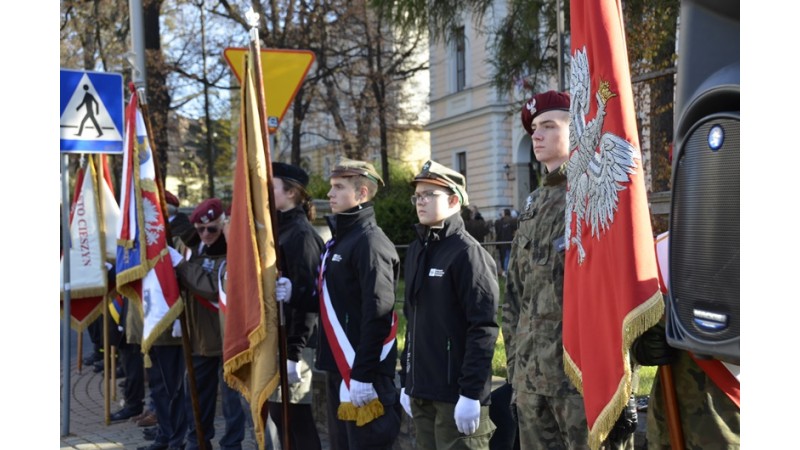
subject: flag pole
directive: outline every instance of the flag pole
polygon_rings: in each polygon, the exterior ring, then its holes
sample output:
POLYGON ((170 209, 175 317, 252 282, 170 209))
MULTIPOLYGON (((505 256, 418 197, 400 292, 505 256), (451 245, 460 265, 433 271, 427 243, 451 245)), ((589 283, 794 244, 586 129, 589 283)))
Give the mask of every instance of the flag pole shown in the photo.
MULTIPOLYGON (((276 264, 279 277, 281 273, 279 248, 278 243, 278 227, 277 214, 274 201, 273 176, 271 162, 271 154, 265 98, 260 53, 260 44, 258 30, 258 16, 253 9, 248 15, 248 20, 250 27, 250 48, 251 62, 254 68, 256 81, 255 85, 258 101, 258 109, 261 122, 261 132, 264 145, 267 177, 267 189, 272 230, 275 247, 276 264)), ((283 302, 279 302, 279 323, 278 330, 279 352, 279 365, 282 412, 283 450, 291 450, 289 427, 289 396, 288 377, 286 365, 287 355, 286 331, 283 302)))
MULTIPOLYGON (((202 425, 196 379, 193 364, 191 346, 189 340, 189 329, 186 316, 185 308, 182 308, 178 319, 180 323, 182 332, 182 344, 189 387, 198 445, 201 450, 205 450, 205 441, 204 432, 202 425)), ((159 164, 159 159, 156 154, 157 150, 155 144, 151 126, 146 98, 144 95, 139 95, 139 106, 141 110, 150 146, 153 153, 153 160, 160 207, 162 211, 167 211, 165 198, 163 181, 159 164)), ((168 220, 165 229, 165 235, 168 245, 172 242, 172 239, 168 220)))
POLYGON ((662 392, 664 397, 666 410, 666 418, 669 431, 671 447, 674 450, 684 450, 684 440, 678 407, 673 374, 671 365, 663 365, 658 368, 660 375, 662 392))

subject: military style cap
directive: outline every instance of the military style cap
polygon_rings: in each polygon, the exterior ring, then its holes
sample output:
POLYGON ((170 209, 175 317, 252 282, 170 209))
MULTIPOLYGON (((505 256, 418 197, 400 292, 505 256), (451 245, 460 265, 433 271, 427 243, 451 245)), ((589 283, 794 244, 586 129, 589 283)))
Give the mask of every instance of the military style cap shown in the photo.
POLYGON ((410 182, 414 185, 419 182, 423 182, 449 188, 459 197, 462 205, 468 205, 468 197, 465 177, 460 173, 438 163, 432 160, 428 160, 423 166, 420 173, 410 182))
POLYGON ((280 162, 272 162, 272 166, 273 176, 278 178, 287 179, 296 182, 304 187, 307 187, 309 180, 309 175, 300 167, 280 162))
POLYGON ((166 203, 174 206, 177 207, 179 206, 180 202, 179 198, 175 195, 169 191, 165 191, 165 197, 166 203))
POLYGON ((350 158, 341 157, 331 172, 331 177, 343 177, 364 176, 372 180, 380 186, 385 186, 384 182, 375 169, 373 165, 367 162, 349 159, 350 158))
POLYGON ((190 221, 192 224, 201 223, 205 224, 215 220, 224 215, 222 203, 220 199, 216 198, 211 198, 203 201, 195 208, 190 217, 190 221))
POLYGON ((521 113, 521 118, 522 124, 528 134, 532 134, 531 124, 534 118, 544 112, 554 110, 560 110, 569 111, 570 105, 570 98, 569 93, 551 90, 534 96, 523 106, 521 113))

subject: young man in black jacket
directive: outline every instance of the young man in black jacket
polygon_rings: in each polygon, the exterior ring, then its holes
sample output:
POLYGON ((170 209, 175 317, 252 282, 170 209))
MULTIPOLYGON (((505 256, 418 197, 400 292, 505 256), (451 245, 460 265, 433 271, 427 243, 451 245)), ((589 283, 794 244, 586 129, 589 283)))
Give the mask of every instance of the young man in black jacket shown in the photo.
POLYGON ((397 354, 395 300, 394 290, 399 270, 399 258, 394 246, 377 224, 371 201, 383 181, 370 163, 343 158, 332 170, 328 197, 333 215, 326 217, 333 237, 327 242, 320 269, 320 337, 316 367, 327 372, 329 437, 333 450, 390 449, 399 432, 400 419, 398 395, 394 381, 397 354))
POLYGON ((459 212, 462 205, 469 204, 463 175, 433 161, 428 161, 412 182, 416 190, 411 199, 420 222, 416 227, 418 237, 410 244, 405 262, 405 296, 404 313, 407 319, 406 339, 401 361, 401 404, 414 421, 418 446, 422 449, 489 449, 489 441, 495 429, 488 412, 491 392, 492 359, 499 328, 495 318, 500 298, 495 260, 466 230, 459 212))

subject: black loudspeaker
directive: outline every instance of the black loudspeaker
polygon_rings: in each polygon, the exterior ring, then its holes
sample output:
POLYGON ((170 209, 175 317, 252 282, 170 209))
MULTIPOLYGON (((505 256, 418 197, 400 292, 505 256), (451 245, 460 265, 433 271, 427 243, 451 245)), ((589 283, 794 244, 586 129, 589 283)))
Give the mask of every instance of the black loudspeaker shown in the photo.
POLYGON ((670 279, 667 298, 667 339, 671 346, 690 351, 697 355, 739 364, 740 320, 740 136, 739 3, 719 0, 681 2, 676 108, 675 153, 673 158, 672 193, 670 220, 669 261, 670 279))

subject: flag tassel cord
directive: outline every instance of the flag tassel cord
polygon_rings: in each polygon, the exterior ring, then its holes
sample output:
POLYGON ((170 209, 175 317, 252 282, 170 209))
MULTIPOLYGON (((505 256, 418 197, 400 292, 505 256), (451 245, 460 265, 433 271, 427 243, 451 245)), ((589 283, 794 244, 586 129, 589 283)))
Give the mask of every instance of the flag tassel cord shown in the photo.
MULTIPOLYGON (((189 327, 187 321, 185 309, 182 303, 183 294, 178 299, 179 305, 175 315, 177 315, 182 330, 186 330, 182 333, 182 345, 186 364, 187 376, 189 383, 190 393, 198 445, 201 450, 206 450, 206 442, 202 425, 196 379, 193 367, 191 345, 189 341, 189 327)), ((166 211, 166 203, 163 184, 159 162, 147 106, 146 102, 139 100, 139 106, 142 112, 148 141, 153 154, 152 157, 155 170, 156 184, 161 210, 166 211)), ((168 225, 165 230, 167 243, 171 243, 171 234, 168 225)), ((147 98, 139 95, 139 99, 147 98)))

